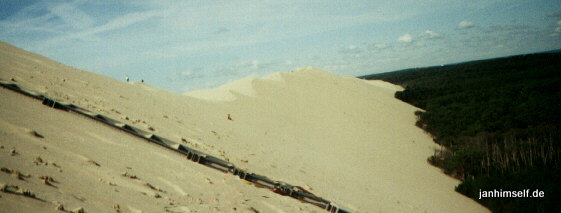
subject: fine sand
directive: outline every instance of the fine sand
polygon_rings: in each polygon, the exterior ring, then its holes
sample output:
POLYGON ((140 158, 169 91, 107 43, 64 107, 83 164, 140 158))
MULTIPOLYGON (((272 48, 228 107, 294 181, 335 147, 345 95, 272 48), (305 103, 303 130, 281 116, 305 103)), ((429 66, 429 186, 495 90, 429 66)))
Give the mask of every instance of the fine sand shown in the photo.
MULTIPOLYGON (((367 81, 310 68, 272 75, 261 79, 247 78, 210 90, 178 94, 156 88, 146 83, 128 83, 69 67, 49 59, 0 42, 0 79, 91 110, 219 157, 249 171, 302 187, 317 195, 359 212, 488 212, 486 208, 453 190, 459 181, 445 175, 437 168, 430 166, 426 160, 438 148, 432 141, 431 137, 415 126, 414 107, 392 97, 400 87, 382 81, 367 81)), ((37 101, 0 87, 0 185, 0 207, 7 212, 62 212, 56 209, 62 207, 67 211, 83 209, 87 212, 326 212, 318 207, 256 187, 238 178, 189 161, 183 156, 82 116, 46 107, 37 101)))

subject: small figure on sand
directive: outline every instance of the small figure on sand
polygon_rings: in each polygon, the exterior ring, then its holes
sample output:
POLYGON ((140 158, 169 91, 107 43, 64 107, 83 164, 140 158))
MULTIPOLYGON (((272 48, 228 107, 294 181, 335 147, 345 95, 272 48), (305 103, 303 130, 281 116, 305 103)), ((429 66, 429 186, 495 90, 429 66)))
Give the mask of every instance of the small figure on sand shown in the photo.
POLYGON ((127 74, 126 77, 126 82, 129 82, 129 78, 127 74))
POLYGON ((229 115, 231 114, 227 114, 227 116, 228 120, 232 120, 231 116, 229 115))

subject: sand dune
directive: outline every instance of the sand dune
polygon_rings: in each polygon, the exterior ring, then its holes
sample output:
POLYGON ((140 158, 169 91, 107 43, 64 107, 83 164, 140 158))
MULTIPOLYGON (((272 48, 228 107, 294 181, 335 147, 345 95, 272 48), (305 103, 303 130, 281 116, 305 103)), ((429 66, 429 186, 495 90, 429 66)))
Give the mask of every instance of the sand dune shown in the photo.
MULTIPOLYGON (((401 88, 385 82, 370 82, 310 68, 272 75, 261 79, 247 78, 212 90, 193 92, 183 95, 162 90, 143 83, 128 83, 72 68, 38 55, 24 51, 5 43, 0 43, 0 78, 90 110, 186 144, 268 177, 304 187, 311 192, 360 212, 488 212, 477 203, 453 191, 458 182, 427 164, 426 160, 436 147, 429 136, 415 126, 414 107, 393 98, 393 93, 401 88)), ((317 207, 246 184, 237 178, 187 161, 182 156, 82 117, 50 109, 33 100, 1 88, 0 132, 0 166, 7 169, 0 174, 0 181, 9 189, 26 189, 34 193, 35 198, 8 192, 0 193, 0 205, 13 212, 56 212, 55 208, 61 203, 67 211, 82 208, 88 212, 120 211, 125 212, 234 212, 324 212, 317 207), (23 177, 14 175, 16 169, 23 177), (44 137, 36 136, 33 131, 44 137)))
POLYGON ((247 96, 254 97, 256 92, 252 86, 252 82, 256 79, 251 77, 247 77, 221 86, 213 89, 208 89, 193 91, 185 94, 185 95, 196 98, 204 100, 213 101, 232 101, 237 99, 237 96, 247 96))

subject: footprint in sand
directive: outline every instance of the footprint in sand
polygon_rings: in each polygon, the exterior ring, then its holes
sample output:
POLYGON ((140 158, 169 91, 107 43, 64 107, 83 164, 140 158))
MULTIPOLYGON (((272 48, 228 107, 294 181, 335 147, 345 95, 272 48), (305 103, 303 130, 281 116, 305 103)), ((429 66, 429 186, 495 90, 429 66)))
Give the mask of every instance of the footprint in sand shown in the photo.
POLYGON ((62 204, 57 201, 58 202, 53 203, 56 205, 55 210, 61 211, 65 211, 63 204, 62 204))
POLYGON ((205 178, 205 182, 207 182, 209 184, 213 184, 213 182, 209 179, 211 178, 205 178))
POLYGON ((94 165, 98 167, 100 167, 100 164, 93 160, 85 156, 77 154, 77 158, 78 157, 90 164, 94 165))
POLYGON ((18 195, 20 195, 31 198, 38 199, 35 194, 36 193, 31 192, 30 190, 21 188, 16 185, 13 185, 4 183, 0 183, 0 190, 1 192, 10 193, 18 195))
POLYGON ((28 178, 32 176, 30 175, 25 175, 19 171, 13 169, 2 167, 0 170, 1 171, 5 173, 9 174, 16 178, 20 180, 25 180, 23 179, 28 178))
POLYGON ((34 164, 38 166, 38 165, 42 164, 47 165, 49 164, 43 160, 39 155, 38 158, 37 156, 33 162, 34 164))
POLYGON ((136 175, 128 173, 129 172, 124 172, 126 173, 121 174, 121 176, 130 178, 131 179, 139 179, 136 175))
POLYGON ((37 132, 38 131, 33 130, 29 132, 31 133, 31 134, 36 137, 40 138, 44 138, 44 136, 37 132))
POLYGON ((15 149, 11 149, 9 153, 10 153, 10 156, 15 156, 19 154, 15 149))
POLYGON ((98 167, 100 167, 100 164, 90 159, 88 159, 87 162, 94 165, 98 167))
POLYGON ((72 211, 72 213, 85 213, 85 210, 81 207, 78 208, 72 211))
POLYGON ((163 208, 165 209, 164 210, 169 213, 178 213, 191 212, 191 211, 188 207, 184 206, 167 206, 163 208))
POLYGON ((161 192, 164 193, 166 192, 160 188, 156 187, 151 184, 147 182, 144 184, 149 188, 155 191, 161 192))
POLYGON ((52 184, 54 183, 59 183, 52 178, 53 177, 47 176, 40 176, 39 179, 41 179, 43 183, 44 184, 55 188, 59 188, 56 186, 52 184))
POLYGON ((60 203, 58 201, 54 203, 56 205, 55 210, 66 212, 75 213, 85 213, 85 211, 83 207, 79 207, 71 211, 69 211, 65 210, 64 206, 60 203))

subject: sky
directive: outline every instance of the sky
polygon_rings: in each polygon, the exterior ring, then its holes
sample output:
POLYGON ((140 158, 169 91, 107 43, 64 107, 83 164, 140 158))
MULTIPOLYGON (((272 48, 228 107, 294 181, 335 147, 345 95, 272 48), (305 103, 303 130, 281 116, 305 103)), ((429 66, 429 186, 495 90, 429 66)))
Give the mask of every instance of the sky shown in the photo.
POLYGON ((283 72, 311 66, 342 75, 358 76, 416 67, 421 67, 552 50, 561 48, 561 0, 432 0, 300 1, 172 1, 150 0, 128 1, 57 1, 0 0, 0 40, 71 66, 124 81, 127 74, 132 81, 143 80, 151 85, 178 93, 215 87, 247 76, 262 77, 275 72, 283 72))

